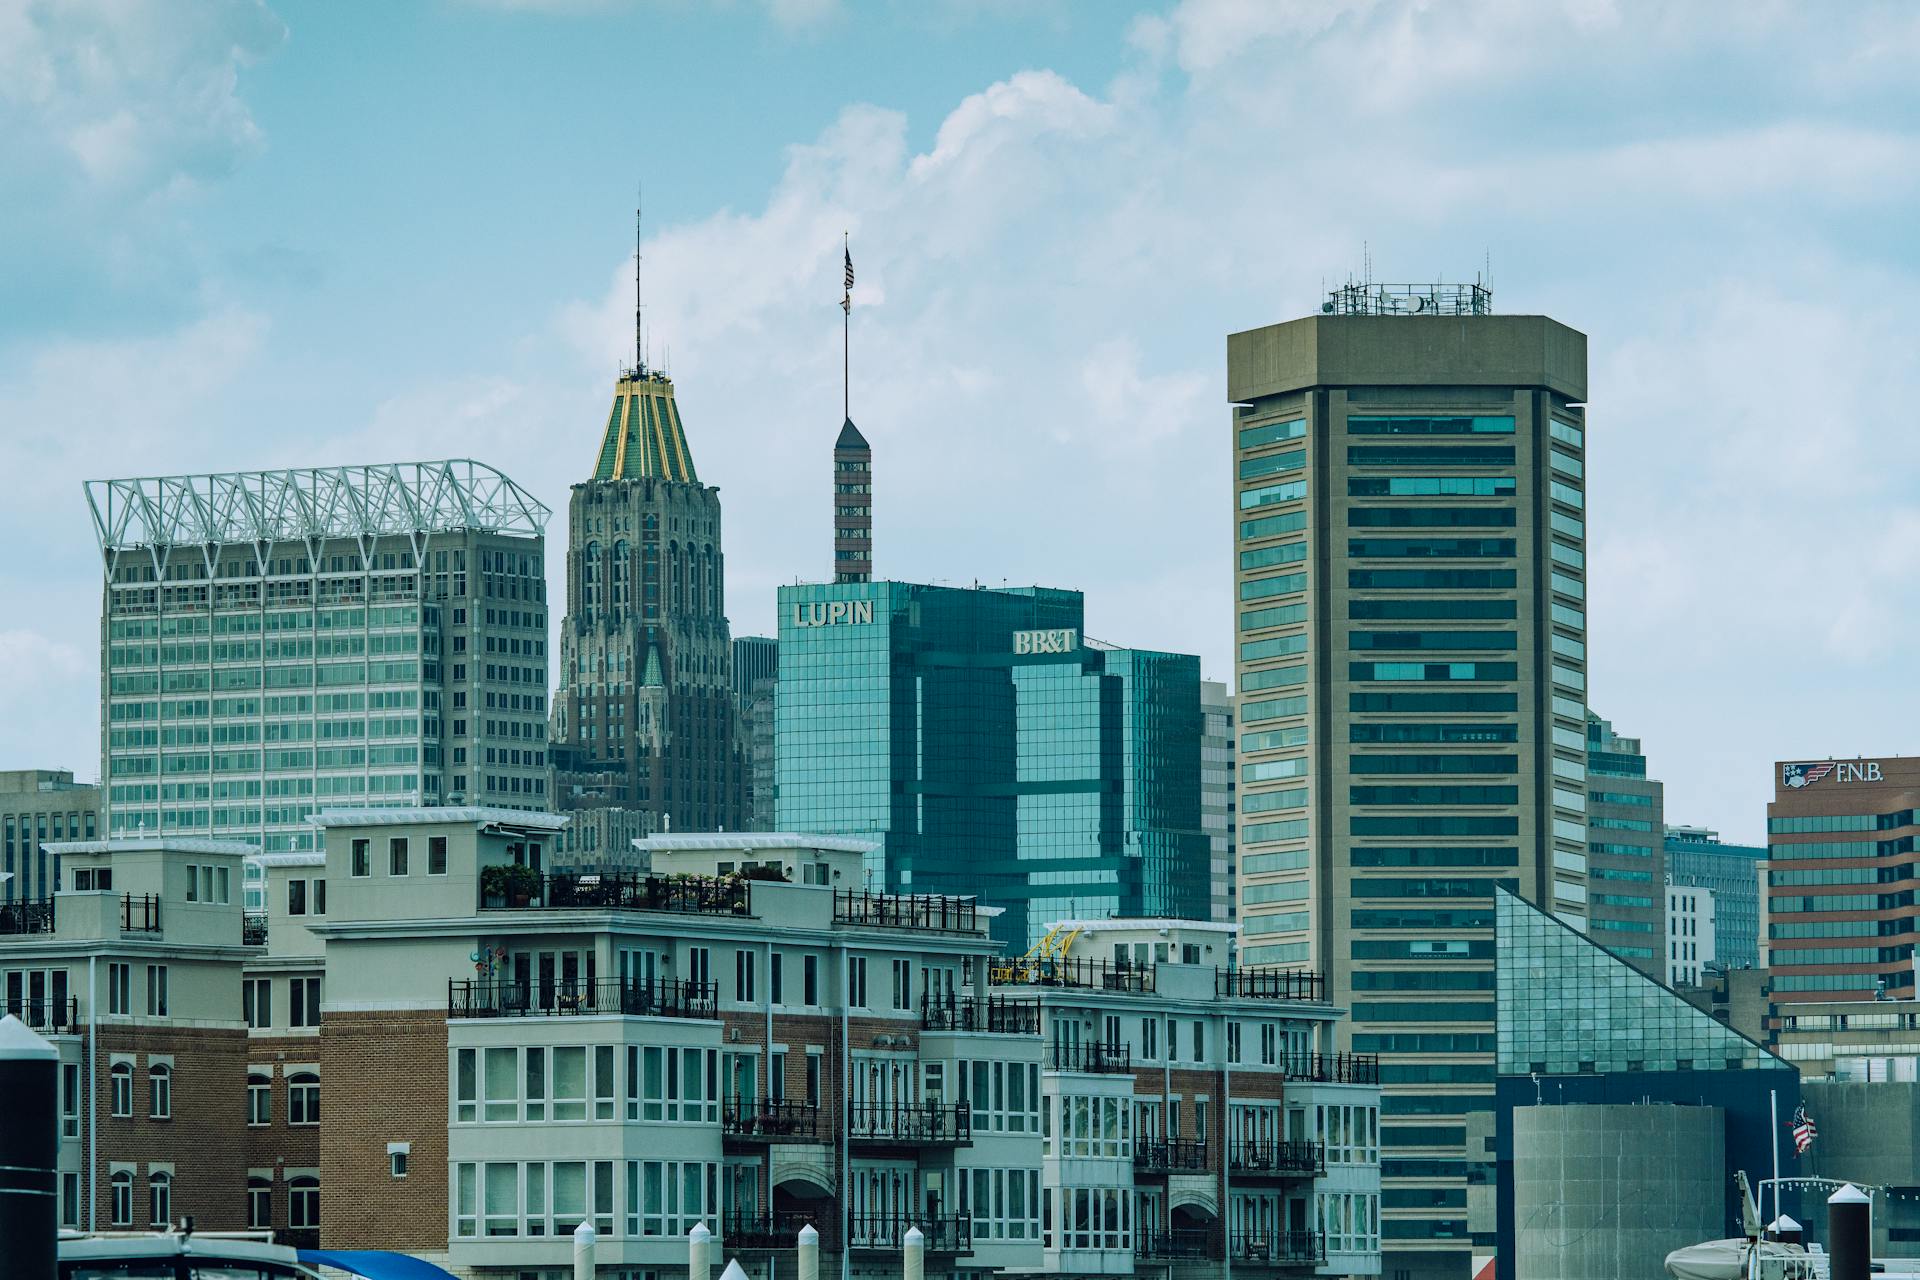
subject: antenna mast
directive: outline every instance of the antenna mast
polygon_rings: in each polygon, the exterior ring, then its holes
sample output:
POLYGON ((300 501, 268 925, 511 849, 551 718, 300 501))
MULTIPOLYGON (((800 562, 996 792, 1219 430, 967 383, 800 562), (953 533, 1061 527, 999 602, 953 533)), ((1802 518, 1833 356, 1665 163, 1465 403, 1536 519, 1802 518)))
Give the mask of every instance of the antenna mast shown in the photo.
POLYGON ((636 205, 636 228, 634 261, 635 287, 635 373, 644 373, 646 369, 644 330, 644 301, 642 275, 643 257, 642 253, 644 188, 642 184, 637 190, 636 205))

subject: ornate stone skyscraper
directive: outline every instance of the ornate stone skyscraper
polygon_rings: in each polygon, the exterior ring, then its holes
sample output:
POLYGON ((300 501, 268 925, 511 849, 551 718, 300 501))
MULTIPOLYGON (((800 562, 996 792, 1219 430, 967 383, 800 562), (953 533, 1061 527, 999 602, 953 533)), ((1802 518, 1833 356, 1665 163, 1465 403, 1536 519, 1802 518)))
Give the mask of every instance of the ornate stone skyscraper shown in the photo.
POLYGON ((638 362, 620 378, 592 477, 571 489, 566 607, 553 721, 556 795, 562 809, 619 808, 643 813, 646 828, 680 831, 739 830, 745 824, 743 763, 730 680, 730 628, 724 612, 724 568, 719 490, 699 482, 669 378, 638 362))

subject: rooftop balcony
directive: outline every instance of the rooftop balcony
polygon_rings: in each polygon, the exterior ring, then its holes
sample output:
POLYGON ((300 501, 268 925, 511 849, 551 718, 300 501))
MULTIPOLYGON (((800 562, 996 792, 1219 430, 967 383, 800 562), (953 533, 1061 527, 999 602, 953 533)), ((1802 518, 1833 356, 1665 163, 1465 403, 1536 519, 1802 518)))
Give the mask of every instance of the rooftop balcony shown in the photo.
POLYGON ((1235 1139, 1229 1142, 1229 1170, 1234 1178, 1296 1178, 1317 1176, 1326 1172, 1324 1143, 1307 1140, 1287 1141, 1235 1139))
POLYGON ((854 1147, 969 1147, 972 1142, 970 1105, 965 1102, 907 1105, 864 1103, 850 1104, 848 1110, 848 1141, 854 1147))
POLYGON ((543 876, 515 867, 489 867, 482 873, 479 905, 482 910, 517 909, 601 909, 743 916, 751 914, 751 882, 739 876, 662 877, 627 873, 559 873, 543 876))
POLYGON ((1191 1139, 1137 1139, 1134 1143, 1134 1164, 1137 1172, 1152 1174, 1191 1173, 1206 1172, 1208 1147, 1204 1141, 1191 1139))
POLYGON ((819 1234, 821 1252, 831 1253, 837 1250, 837 1243, 831 1239, 834 1215, 832 1203, 827 1203, 824 1215, 794 1211, 764 1214, 730 1212, 721 1218, 719 1238, 722 1247, 729 1252, 740 1250, 787 1250, 796 1248, 799 1230, 811 1224, 819 1234))
POLYGON ((1324 976, 1312 970, 1215 969, 1215 993, 1217 997, 1261 998, 1313 1003, 1323 1003, 1327 1000, 1324 976))
POLYGON ((268 940, 268 916, 264 913, 247 912, 242 917, 242 944, 252 946, 265 946, 268 940))
POLYGON ((0 935, 22 935, 52 933, 55 927, 55 913, 53 900, 48 898, 0 902, 0 935))
POLYGON ((736 1145, 787 1142, 819 1142, 825 1139, 820 1108, 803 1100, 765 1097, 756 1098, 735 1096, 723 1098, 721 1117, 723 1140, 736 1145))
POLYGON ((1101 1074, 1126 1074, 1132 1070, 1130 1045, 1113 1046, 1098 1042, 1082 1044, 1068 1044, 1055 1042, 1049 1046, 1046 1067, 1049 1071, 1101 1074))
POLYGON ((921 1026, 928 1031, 973 1032, 1038 1035, 1040 1030, 1040 1010, 1036 1003, 1014 1001, 1001 997, 949 997, 932 1000, 923 999, 921 1007, 921 1026))
POLYGON ((1153 993, 1156 989, 1155 966, 1120 963, 1084 958, 1032 959, 1018 956, 990 966, 989 977, 991 985, 1071 988, 1136 993, 1153 993))
POLYGON ((1349 1053, 1289 1054, 1280 1060, 1288 1079, 1314 1083, 1379 1084, 1379 1063, 1377 1055, 1349 1053))
POLYGON ((525 983, 449 980, 448 1018, 489 1018, 543 1016, 609 1016, 613 1015, 710 1019, 717 1017, 717 984, 667 979, 649 981, 609 979, 525 983))
POLYGON ((7 997, 0 1000, 0 1015, 11 1015, 20 1019, 26 1026, 45 1035, 72 1034, 80 1030, 77 996, 64 999, 40 999, 7 997))
POLYGON ((158 894, 127 894, 122 895, 120 905, 120 930, 124 933, 150 933, 157 934, 161 932, 160 908, 161 900, 158 894))
POLYGON ((981 928, 975 898, 940 895, 903 895, 851 890, 834 890, 834 922, 870 926, 973 933, 981 928))

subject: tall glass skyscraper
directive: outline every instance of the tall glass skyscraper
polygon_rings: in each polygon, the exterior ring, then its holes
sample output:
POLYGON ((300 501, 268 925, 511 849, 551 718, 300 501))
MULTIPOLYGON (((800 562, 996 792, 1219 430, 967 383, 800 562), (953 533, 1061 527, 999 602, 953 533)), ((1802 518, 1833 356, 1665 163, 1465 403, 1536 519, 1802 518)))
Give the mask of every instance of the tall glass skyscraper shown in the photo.
POLYGON ((1320 314, 1228 337, 1236 556, 1240 915, 1244 964, 1310 965, 1325 970, 1353 1049, 1382 1055, 1383 1265, 1406 1280, 1466 1275, 1474 1242, 1466 1216, 1467 1113, 1486 1108, 1492 1085, 1494 893, 1513 891, 1580 930, 1587 926, 1585 511, 1585 336, 1543 316, 1496 316, 1479 286, 1360 286, 1337 291, 1320 314))
POLYGON ((1058 918, 1119 915, 1207 918, 1209 846, 1201 825, 1199 670, 1194 656, 1114 648, 1084 639, 1081 594, 1041 588, 963 589, 885 581, 792 586, 780 589, 775 822, 780 830, 868 836, 882 842, 868 871, 871 888, 973 894, 1004 911, 994 925, 996 937, 1023 948, 1058 918))
POLYGON ((1598 941, 1651 976, 1665 978, 1671 959, 1683 959, 1666 939, 1666 873, 1663 834, 1663 784, 1649 777, 1640 740, 1616 735, 1611 721, 1588 715, 1589 932, 1598 941))

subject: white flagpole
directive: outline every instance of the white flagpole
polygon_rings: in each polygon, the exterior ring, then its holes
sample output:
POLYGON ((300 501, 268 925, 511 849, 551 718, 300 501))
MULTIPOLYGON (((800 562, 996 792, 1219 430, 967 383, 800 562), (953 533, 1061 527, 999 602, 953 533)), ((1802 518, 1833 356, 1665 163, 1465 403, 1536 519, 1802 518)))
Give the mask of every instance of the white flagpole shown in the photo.
POLYGON ((1780 1175, 1778 1131, 1777 1090, 1770 1090, 1771 1139, 1773 1172, 1773 1220, 1777 1220, 1780 1215, 1780 1175))

